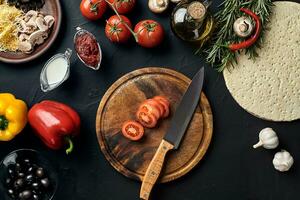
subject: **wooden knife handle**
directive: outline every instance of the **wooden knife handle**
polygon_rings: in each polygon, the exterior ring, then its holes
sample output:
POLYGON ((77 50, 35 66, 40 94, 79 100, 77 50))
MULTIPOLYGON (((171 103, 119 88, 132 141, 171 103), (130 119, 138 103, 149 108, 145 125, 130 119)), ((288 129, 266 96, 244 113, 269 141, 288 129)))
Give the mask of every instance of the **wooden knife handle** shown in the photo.
POLYGON ((148 200, 150 195, 150 193, 159 176, 164 163, 165 157, 168 151, 174 148, 174 145, 163 139, 150 163, 149 167, 148 167, 144 177, 143 180, 140 193, 140 198, 146 200, 148 200))

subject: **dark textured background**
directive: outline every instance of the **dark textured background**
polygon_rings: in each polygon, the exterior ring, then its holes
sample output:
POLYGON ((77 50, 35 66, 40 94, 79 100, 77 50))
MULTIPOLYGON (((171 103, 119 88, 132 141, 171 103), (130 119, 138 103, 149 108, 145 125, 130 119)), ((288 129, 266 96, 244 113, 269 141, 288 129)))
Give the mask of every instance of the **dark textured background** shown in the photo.
MULTIPOLYGON (((150 50, 141 48, 132 41, 127 45, 114 45, 107 40, 104 34, 105 20, 86 23, 79 11, 80 0, 62 0, 63 20, 59 37, 49 51, 35 61, 20 65, 0 64, 0 92, 10 92, 27 102, 29 106, 44 99, 57 100, 68 104, 75 108, 80 114, 82 119, 82 126, 80 144, 76 144, 76 150, 71 156, 66 156, 63 151, 57 151, 48 150, 38 138, 34 136, 29 127, 13 141, 0 143, 0 160, 9 152, 19 148, 33 148, 38 150, 53 161, 59 172, 60 184, 55 200, 97 200, 138 199, 140 183, 126 178, 114 170, 104 158, 98 146, 95 131, 95 116, 99 101, 111 84, 124 74, 144 66, 162 66, 175 69, 191 78, 201 66, 205 65, 206 71, 204 90, 210 101, 214 116, 214 133, 211 145, 205 157, 195 169, 186 176, 173 182, 157 186, 153 192, 153 200, 193 200, 200 199, 205 200, 224 199, 247 200, 295 200, 300 198, 299 188, 300 184, 300 120, 289 123, 277 123, 261 120, 249 114, 236 104, 226 88, 222 74, 218 73, 204 63, 204 59, 193 55, 193 48, 175 37, 170 30, 169 21, 170 10, 164 15, 155 15, 148 10, 145 0, 138 0, 136 10, 128 16, 134 24, 143 19, 152 18, 162 23, 166 31, 166 38, 161 48, 150 50), (85 23, 83 27, 87 29, 96 35, 102 46, 104 57, 100 71, 94 71, 85 67, 73 55, 70 79, 59 88, 49 93, 44 93, 40 90, 39 81, 39 75, 43 65, 53 54, 64 52, 67 47, 73 47, 72 39, 76 26, 85 23), (280 137, 280 147, 276 151, 260 149, 253 150, 252 145, 257 142, 258 132, 263 128, 268 126, 273 127, 280 137), (295 162, 293 167, 288 173, 281 173, 274 170, 272 163, 273 154, 281 148, 287 149, 294 156, 295 162)), ((211 9, 215 10, 220 1, 214 1, 211 9)), ((112 13, 108 11, 106 18, 112 13)))

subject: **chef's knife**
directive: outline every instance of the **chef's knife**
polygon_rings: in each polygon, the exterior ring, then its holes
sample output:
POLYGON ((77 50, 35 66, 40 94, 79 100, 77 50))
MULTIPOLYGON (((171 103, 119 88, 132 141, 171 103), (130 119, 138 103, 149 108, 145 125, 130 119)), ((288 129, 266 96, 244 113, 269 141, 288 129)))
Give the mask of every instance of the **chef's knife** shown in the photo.
POLYGON ((173 118, 172 118, 170 126, 160 144, 144 176, 141 188, 140 194, 140 198, 145 200, 149 200, 150 193, 160 174, 166 155, 169 150, 177 149, 179 146, 197 106, 199 101, 200 95, 202 89, 204 77, 204 67, 202 67, 197 73, 192 80, 179 105, 177 108, 173 118))

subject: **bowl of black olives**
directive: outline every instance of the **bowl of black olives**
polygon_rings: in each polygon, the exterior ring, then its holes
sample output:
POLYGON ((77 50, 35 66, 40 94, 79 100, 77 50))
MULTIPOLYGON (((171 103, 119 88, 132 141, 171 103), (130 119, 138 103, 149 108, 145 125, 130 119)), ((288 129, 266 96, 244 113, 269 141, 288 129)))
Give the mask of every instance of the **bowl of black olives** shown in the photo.
POLYGON ((57 179, 58 181, 57 173, 48 160, 44 158, 41 154, 34 150, 30 149, 22 149, 11 152, 7 155, 2 161, 0 165, 0 191, 4 196, 4 200, 52 200, 57 188, 57 179))

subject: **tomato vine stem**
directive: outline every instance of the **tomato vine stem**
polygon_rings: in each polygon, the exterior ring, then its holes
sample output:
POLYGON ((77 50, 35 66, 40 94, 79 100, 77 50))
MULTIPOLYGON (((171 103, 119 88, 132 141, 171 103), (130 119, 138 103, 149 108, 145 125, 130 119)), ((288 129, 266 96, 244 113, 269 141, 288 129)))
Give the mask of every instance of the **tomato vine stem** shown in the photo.
POLYGON ((106 3, 111 6, 111 7, 120 20, 126 27, 131 33, 134 37, 135 41, 138 42, 138 38, 136 33, 130 28, 126 22, 125 23, 116 9, 114 5, 114 4, 111 3, 107 0, 105 0, 106 3))

